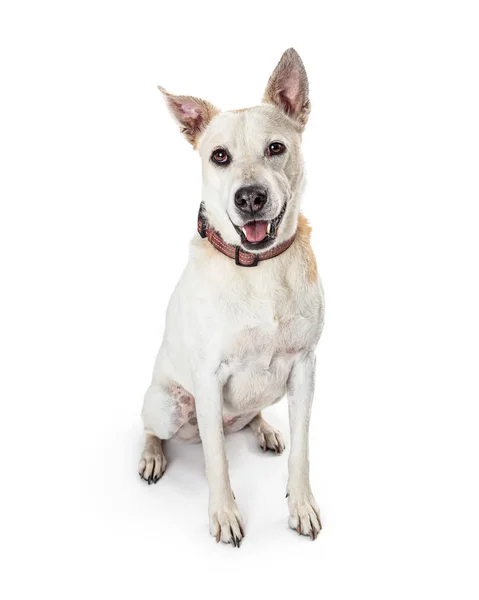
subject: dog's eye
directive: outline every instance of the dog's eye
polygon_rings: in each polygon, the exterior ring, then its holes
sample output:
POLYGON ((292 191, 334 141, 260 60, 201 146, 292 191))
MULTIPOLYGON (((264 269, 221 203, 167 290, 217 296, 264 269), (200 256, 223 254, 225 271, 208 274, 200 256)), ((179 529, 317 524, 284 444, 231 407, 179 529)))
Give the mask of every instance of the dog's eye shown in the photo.
POLYGON ((223 148, 219 148, 215 150, 214 150, 211 156, 211 160, 215 163, 222 166, 229 164, 230 160, 231 160, 229 155, 225 149, 223 148))
POLYGON ((283 154, 285 150, 285 146, 282 143, 278 142, 274 142, 269 145, 269 146, 267 150, 267 154, 270 156, 283 154))

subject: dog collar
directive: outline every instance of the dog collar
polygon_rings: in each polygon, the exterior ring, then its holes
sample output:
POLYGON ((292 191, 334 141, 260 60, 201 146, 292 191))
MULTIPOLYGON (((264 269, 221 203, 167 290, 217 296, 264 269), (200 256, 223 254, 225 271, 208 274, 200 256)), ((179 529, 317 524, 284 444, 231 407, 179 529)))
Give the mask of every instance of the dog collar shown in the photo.
POLYGON ((296 231, 291 238, 272 248, 263 252, 257 253, 253 253, 242 250, 239 246, 226 243, 217 231, 210 226, 204 215, 204 205, 201 203, 198 215, 198 233, 203 238, 207 238, 210 243, 219 251, 226 256, 235 260, 236 265, 244 267, 253 267, 257 266, 259 261, 263 261, 278 256, 288 249, 294 241, 296 236, 296 231))

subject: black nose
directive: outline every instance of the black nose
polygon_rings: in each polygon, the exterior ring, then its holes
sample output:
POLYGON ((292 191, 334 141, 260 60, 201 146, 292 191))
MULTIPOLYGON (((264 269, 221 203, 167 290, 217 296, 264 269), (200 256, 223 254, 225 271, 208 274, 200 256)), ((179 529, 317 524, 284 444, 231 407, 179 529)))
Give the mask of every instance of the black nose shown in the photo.
POLYGON ((267 192, 264 188, 254 185, 249 186, 245 186, 238 189, 235 194, 235 205, 241 212, 248 213, 252 215, 261 210, 266 203, 267 199, 267 192))

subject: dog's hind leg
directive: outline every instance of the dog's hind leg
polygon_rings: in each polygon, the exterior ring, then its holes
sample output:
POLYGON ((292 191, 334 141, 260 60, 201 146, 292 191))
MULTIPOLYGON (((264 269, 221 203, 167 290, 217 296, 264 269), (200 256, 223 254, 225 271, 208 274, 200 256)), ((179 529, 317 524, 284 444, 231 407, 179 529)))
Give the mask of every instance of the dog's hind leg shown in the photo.
POLYGON ((191 419, 195 409, 194 397, 176 382, 170 381, 164 385, 153 381, 146 393, 143 406, 142 417, 145 429, 145 445, 140 460, 138 470, 140 475, 148 484, 157 482, 163 474, 166 468, 167 462, 162 445, 164 441, 174 436, 179 429, 191 419))
POLYGON ((167 461, 162 448, 162 440, 154 435, 151 431, 145 430, 145 445, 141 457, 138 468, 139 475, 143 480, 147 481, 150 486, 151 482, 156 484, 163 474, 167 465, 167 461))
POLYGON ((281 455, 285 447, 284 441, 281 433, 270 425, 269 423, 265 421, 260 412, 249 424, 258 441, 260 446, 265 452, 269 449, 281 455))

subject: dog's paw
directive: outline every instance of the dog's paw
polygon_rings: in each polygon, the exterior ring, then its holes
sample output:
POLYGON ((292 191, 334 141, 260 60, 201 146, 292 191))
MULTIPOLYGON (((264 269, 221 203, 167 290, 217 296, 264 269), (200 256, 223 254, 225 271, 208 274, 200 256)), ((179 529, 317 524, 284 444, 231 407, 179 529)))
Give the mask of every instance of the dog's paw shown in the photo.
POLYGON ((281 433, 266 422, 265 420, 259 428, 256 434, 259 444, 263 451, 271 450, 278 454, 281 454, 285 448, 285 444, 281 433))
POLYGON ((241 517, 236 504, 233 500, 211 510, 210 511, 210 532, 217 542, 231 543, 235 547, 239 548, 244 537, 244 530, 241 517))
POLYGON ((311 540, 315 540, 322 528, 319 509, 311 491, 304 493, 296 493, 292 492, 287 495, 290 515, 289 520, 289 526, 293 529, 297 531, 299 535, 309 536, 311 540))
POLYGON ((143 480, 147 481, 148 485, 152 483, 156 484, 164 473, 167 465, 167 461, 164 453, 160 450, 150 451, 152 450, 144 450, 138 465, 138 473, 143 480))

